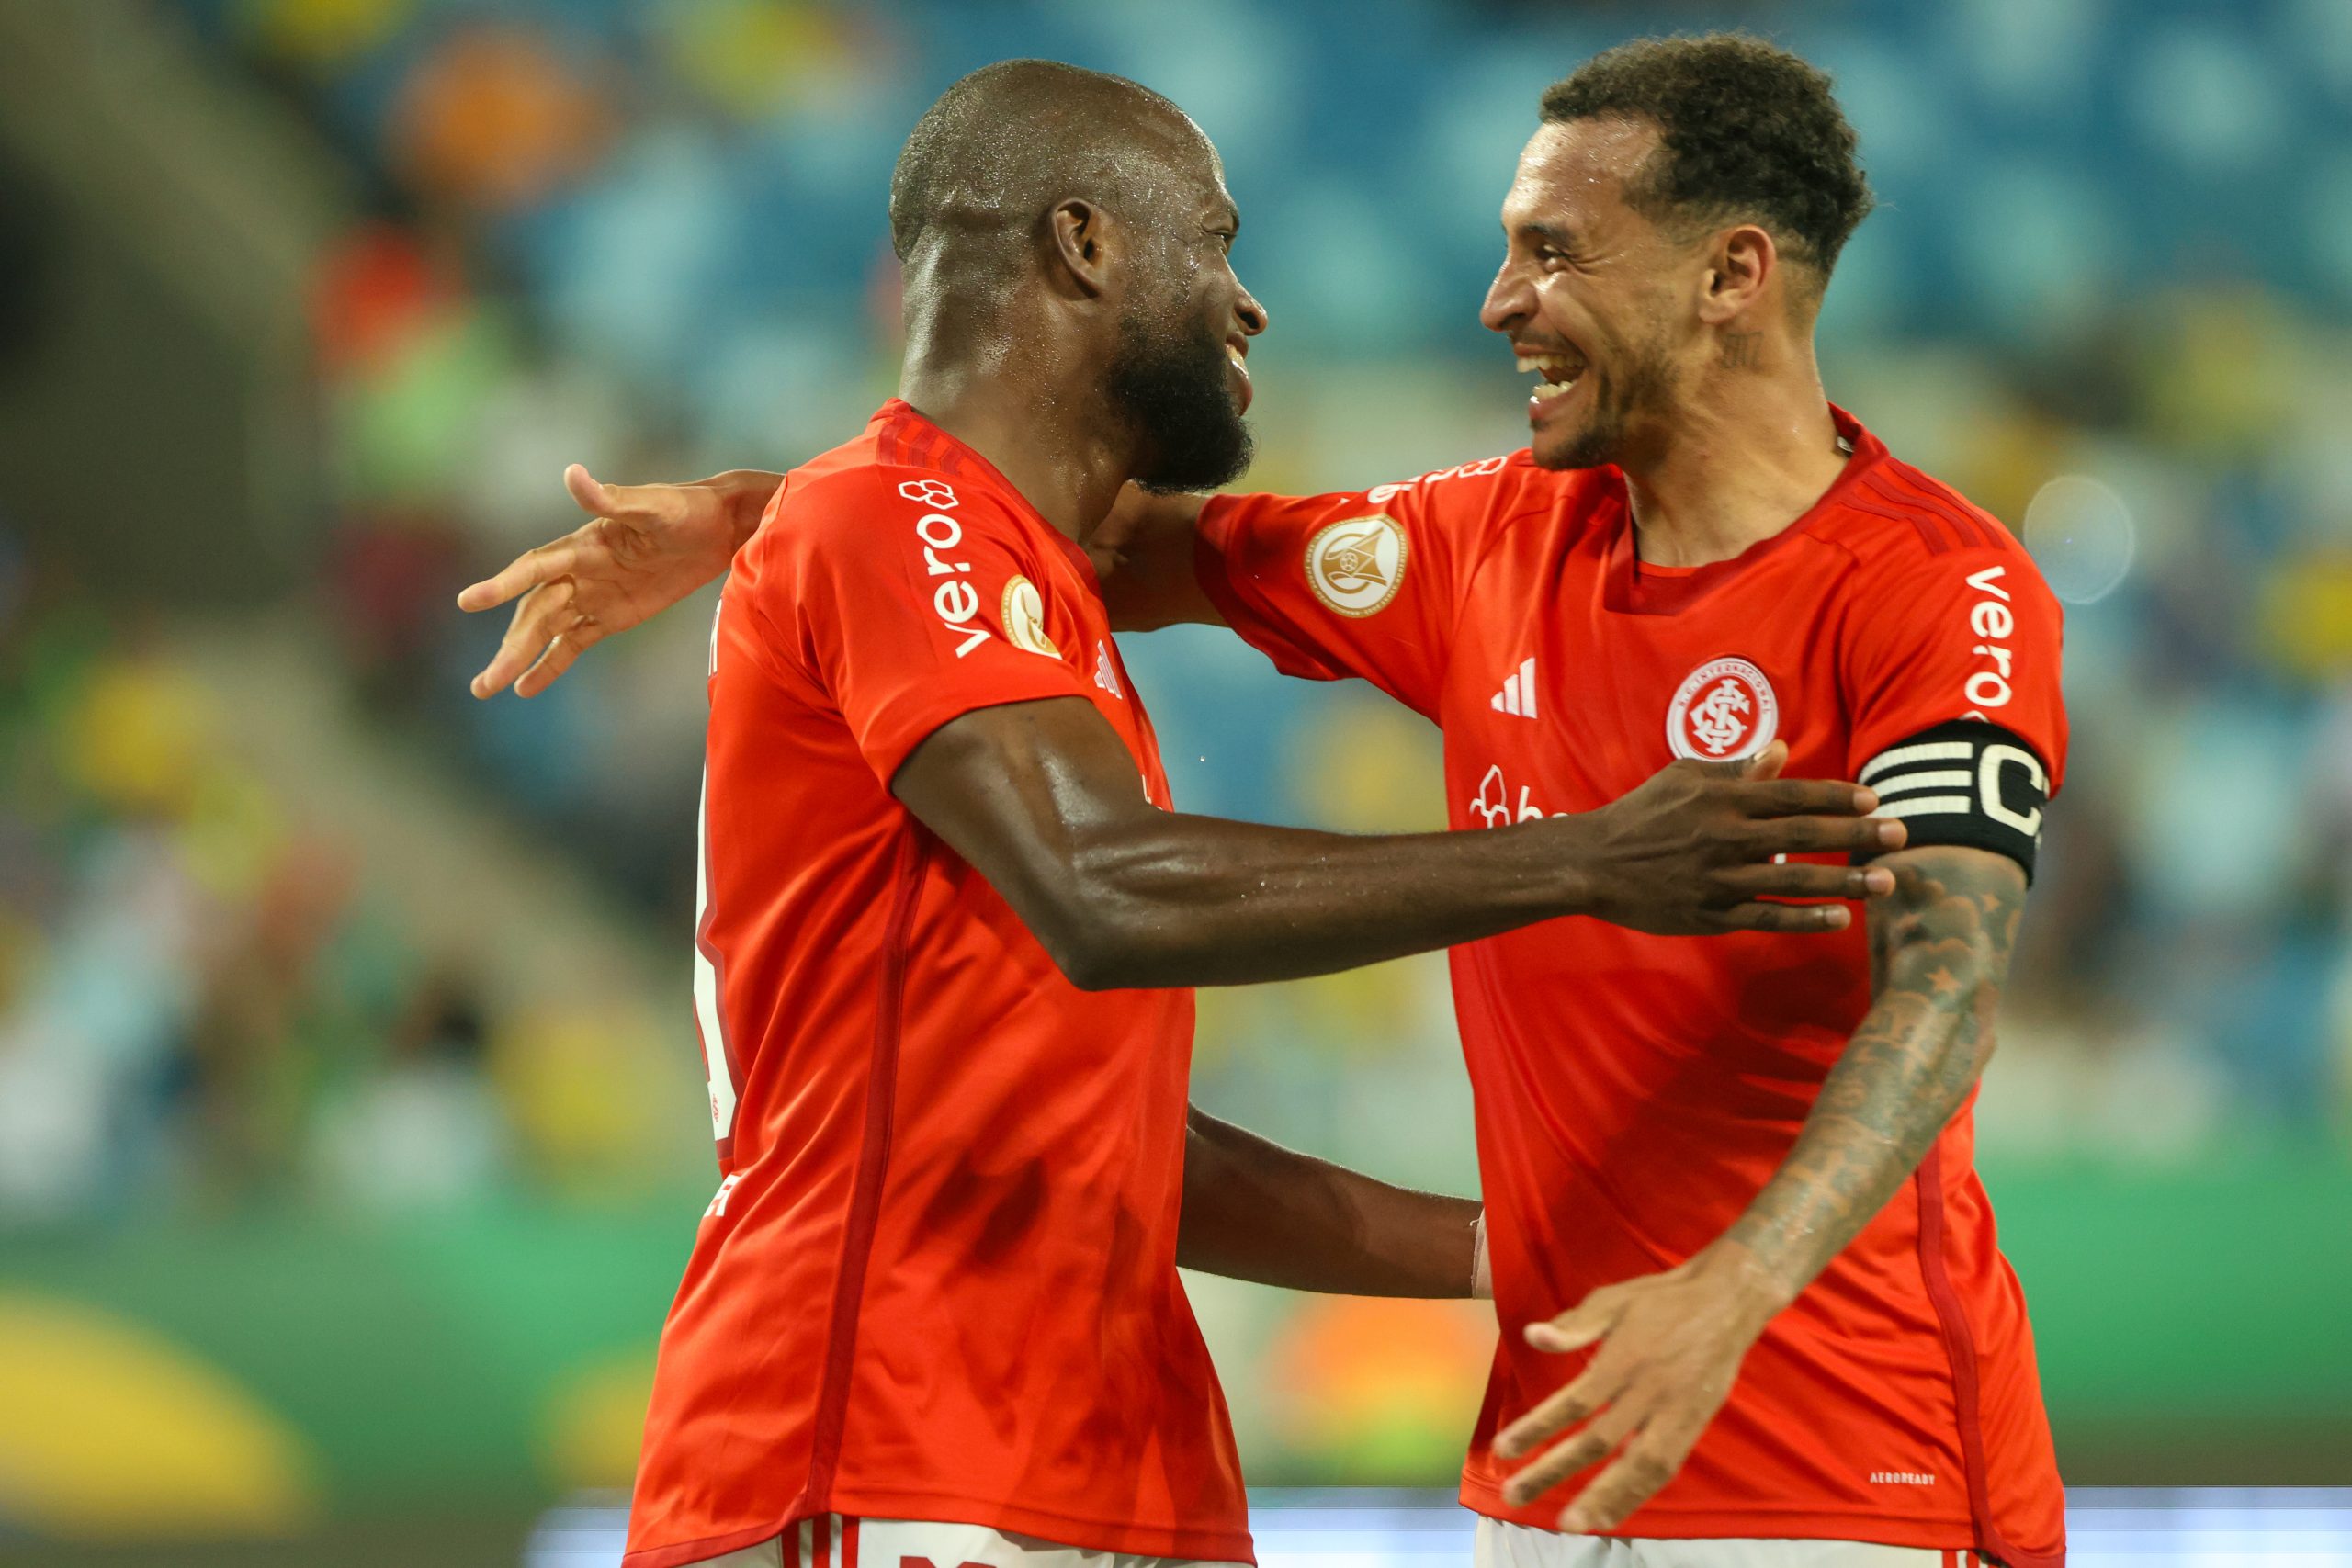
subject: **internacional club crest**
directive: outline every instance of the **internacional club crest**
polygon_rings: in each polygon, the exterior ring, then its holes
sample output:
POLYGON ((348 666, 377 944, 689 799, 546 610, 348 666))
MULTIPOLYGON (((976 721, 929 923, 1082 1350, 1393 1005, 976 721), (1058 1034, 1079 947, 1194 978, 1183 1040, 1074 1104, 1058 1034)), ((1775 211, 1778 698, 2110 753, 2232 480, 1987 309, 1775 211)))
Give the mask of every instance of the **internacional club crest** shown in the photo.
POLYGON ((1007 638, 1017 649, 1047 657, 1059 658, 1059 650, 1046 633, 1042 596, 1034 583, 1024 576, 1014 576, 1007 585, 1001 602, 1001 616, 1007 638))
POLYGON ((1385 607, 1398 591, 1407 565, 1408 547, 1405 534, 1396 522, 1383 513, 1330 524, 1314 535, 1306 550, 1306 577, 1318 598, 1333 611, 1351 616, 1368 616, 1385 607))
POLYGON ((1678 757, 1708 761, 1745 758, 1770 744, 1778 730, 1777 697, 1762 671, 1747 660, 1725 656, 1702 664, 1682 682, 1669 706, 1666 728, 1670 750, 1678 757))

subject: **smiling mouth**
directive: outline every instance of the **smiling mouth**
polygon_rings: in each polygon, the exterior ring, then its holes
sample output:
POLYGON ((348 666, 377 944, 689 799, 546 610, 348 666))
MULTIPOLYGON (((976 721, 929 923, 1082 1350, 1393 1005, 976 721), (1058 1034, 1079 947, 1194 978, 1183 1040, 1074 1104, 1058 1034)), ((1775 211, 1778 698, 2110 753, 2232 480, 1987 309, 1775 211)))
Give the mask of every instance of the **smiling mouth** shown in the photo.
POLYGON ((1541 402, 1565 395, 1577 384, 1588 367, 1587 362, 1576 355, 1560 354, 1532 354, 1521 351, 1516 357, 1521 372, 1534 372, 1542 378, 1531 391, 1531 401, 1541 402))

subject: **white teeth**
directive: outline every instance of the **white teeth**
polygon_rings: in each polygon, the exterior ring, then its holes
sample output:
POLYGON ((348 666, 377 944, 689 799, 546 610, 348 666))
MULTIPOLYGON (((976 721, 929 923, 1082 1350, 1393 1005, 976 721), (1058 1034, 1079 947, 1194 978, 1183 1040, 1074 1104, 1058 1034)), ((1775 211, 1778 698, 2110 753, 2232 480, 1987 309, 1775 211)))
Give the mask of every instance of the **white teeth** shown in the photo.
POLYGON ((1543 400, 1562 396, 1572 390, 1576 384, 1574 380, 1557 382, 1540 382, 1532 389, 1531 398, 1536 400, 1543 400))
POLYGON ((1518 368, 1522 372, 1539 372, 1548 369, 1569 369, 1576 367, 1577 362, 1566 355, 1534 355, 1520 354, 1516 355, 1518 368))

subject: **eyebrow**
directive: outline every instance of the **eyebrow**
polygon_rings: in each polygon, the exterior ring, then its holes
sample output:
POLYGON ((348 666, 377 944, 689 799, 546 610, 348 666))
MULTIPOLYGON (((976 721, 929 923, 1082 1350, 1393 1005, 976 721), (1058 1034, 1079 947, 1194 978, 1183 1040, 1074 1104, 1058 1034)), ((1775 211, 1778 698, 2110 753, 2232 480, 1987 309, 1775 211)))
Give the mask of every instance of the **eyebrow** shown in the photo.
POLYGON ((1507 231, 1510 237, 1523 239, 1532 237, 1562 249, 1574 249, 1575 236, 1571 231, 1557 225, 1542 221, 1527 220, 1508 228, 1507 231))

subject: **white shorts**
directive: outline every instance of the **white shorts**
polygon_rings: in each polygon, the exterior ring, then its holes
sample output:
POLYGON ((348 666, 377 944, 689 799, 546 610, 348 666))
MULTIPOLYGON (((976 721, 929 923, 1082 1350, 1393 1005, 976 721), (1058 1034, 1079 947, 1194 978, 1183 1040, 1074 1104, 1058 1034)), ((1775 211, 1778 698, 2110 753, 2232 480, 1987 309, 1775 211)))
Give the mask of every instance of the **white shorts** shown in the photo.
POLYGON ((908 1568, 906 1558, 925 1560, 935 1568, 1247 1568, 1243 1565, 1203 1562, 1071 1547, 1029 1536, 1005 1533, 979 1525, 823 1516, 798 1523, 779 1539, 707 1561, 700 1568, 861 1568, 862 1561, 879 1568, 908 1568))
POLYGON ((1477 1522, 1473 1555, 1474 1568, 1996 1568, 1973 1551, 1952 1549, 1910 1548, 1849 1541, 1762 1539, 1665 1540, 1566 1535, 1481 1517, 1477 1522))

